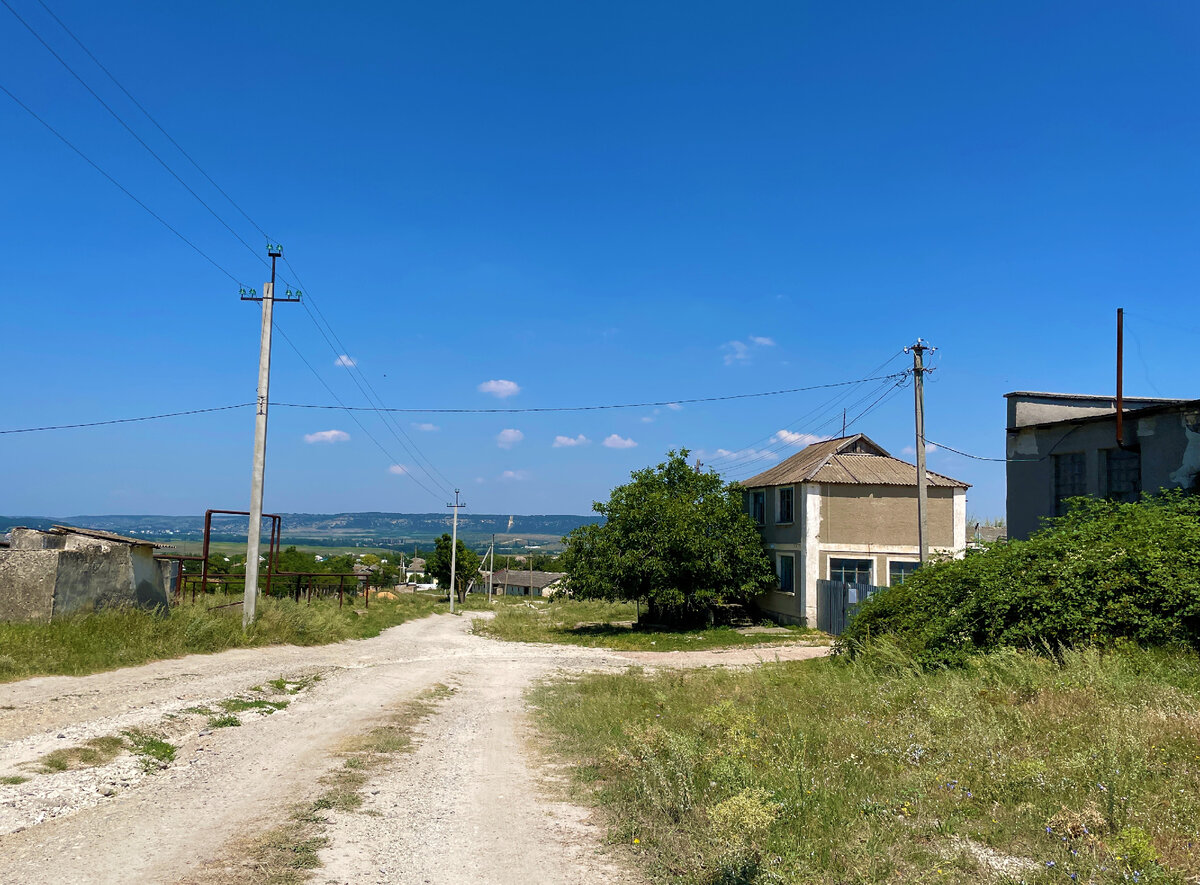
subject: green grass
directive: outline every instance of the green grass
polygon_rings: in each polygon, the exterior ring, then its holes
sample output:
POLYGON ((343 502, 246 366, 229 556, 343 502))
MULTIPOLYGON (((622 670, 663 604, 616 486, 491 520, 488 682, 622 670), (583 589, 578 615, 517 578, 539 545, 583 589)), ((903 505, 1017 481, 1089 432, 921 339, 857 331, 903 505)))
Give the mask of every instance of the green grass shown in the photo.
POLYGON ((221 596, 175 606, 167 616, 136 609, 112 609, 42 624, 0 623, 0 683, 40 675, 81 675, 194 653, 211 653, 233 648, 281 644, 314 645, 375 636, 385 629, 440 609, 434 598, 414 593, 393 601, 373 600, 367 611, 348 604, 339 610, 336 600, 314 600, 311 605, 275 598, 260 601, 258 618, 247 633, 242 632, 240 606, 211 610, 207 607, 235 600, 221 596))
MULTIPOLYGON (((593 601, 558 600, 551 602, 536 601, 531 604, 519 598, 503 598, 494 606, 495 618, 475 621, 474 630, 477 634, 510 641, 569 644, 633 651, 667 651, 696 650, 784 643, 800 639, 813 640, 823 635, 803 627, 788 628, 788 634, 742 634, 730 627, 699 629, 644 628, 631 625, 638 615, 634 604, 593 601)), ((487 607, 485 598, 482 602, 473 601, 472 608, 487 607)))
POLYGON ((4 776, 0 776, 0 785, 18 785, 26 782, 30 779, 24 776, 16 775, 8 775, 4 776))
POLYGON ((151 771, 165 767, 175 760, 177 750, 176 746, 151 733, 135 729, 125 732, 129 748, 135 755, 140 756, 144 770, 151 771))
POLYGON ((236 713, 251 710, 259 710, 268 715, 276 711, 286 708, 289 702, 285 701, 273 701, 261 699, 249 699, 236 697, 222 700, 218 704, 223 710, 229 713, 236 713))
POLYGON ((554 746, 572 762, 583 790, 610 813, 611 838, 635 851, 655 881, 676 883, 824 883, 1025 881, 1031 883, 1195 882, 1200 866, 1200 657, 1186 652, 1068 652, 1061 663, 1025 653, 994 653, 961 670, 922 671, 891 646, 877 644, 852 663, 838 659, 769 665, 747 672, 703 671, 598 675, 540 686, 533 695, 541 728, 554 746))
POLYGON ((228 714, 210 716, 207 721, 207 726, 212 729, 228 727, 238 727, 242 724, 239 718, 235 715, 226 713, 228 714))

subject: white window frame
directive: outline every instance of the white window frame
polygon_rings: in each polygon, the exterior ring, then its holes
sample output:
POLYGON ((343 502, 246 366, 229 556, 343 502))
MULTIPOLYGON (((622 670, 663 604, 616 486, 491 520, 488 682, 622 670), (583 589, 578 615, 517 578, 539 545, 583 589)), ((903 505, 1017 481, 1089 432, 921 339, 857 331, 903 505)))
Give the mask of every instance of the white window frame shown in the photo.
POLYGON ((846 553, 842 553, 836 556, 831 555, 828 557, 826 565, 827 579, 832 580, 832 561, 837 560, 866 561, 870 563, 869 579, 865 583, 875 586, 874 581, 878 569, 876 560, 874 556, 870 554, 857 555, 846 553))
POLYGON ((777 555, 776 568, 777 578, 779 582, 779 592, 789 595, 794 595, 796 590, 796 567, 795 563, 796 557, 793 553, 781 553, 777 555), (782 563, 785 558, 792 560, 792 590, 785 590, 782 586, 782 563))
POLYGON ((895 558, 888 558, 887 563, 887 574, 888 586, 892 586, 892 567, 893 563, 900 563, 920 565, 919 559, 911 559, 903 557, 897 557, 895 558))
POLYGON ((795 485, 777 487, 775 515, 777 525, 790 525, 795 523, 796 501, 795 485), (785 489, 791 491, 792 504, 791 507, 792 512, 790 518, 786 520, 782 519, 781 507, 782 499, 782 494, 785 489))

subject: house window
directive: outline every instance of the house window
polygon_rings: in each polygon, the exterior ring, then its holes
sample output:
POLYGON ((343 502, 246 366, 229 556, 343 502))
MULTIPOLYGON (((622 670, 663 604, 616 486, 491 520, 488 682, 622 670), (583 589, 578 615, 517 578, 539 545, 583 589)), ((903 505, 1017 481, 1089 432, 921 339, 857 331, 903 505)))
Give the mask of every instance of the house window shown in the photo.
POLYGON ((1140 452, 1115 448, 1104 451, 1105 462, 1106 492, 1107 497, 1113 500, 1125 502, 1135 502, 1139 500, 1141 491, 1140 460, 1140 452))
POLYGON ((916 571, 920 564, 919 562, 909 561, 891 561, 889 564, 889 585, 893 586, 904 583, 907 578, 916 571))
POLYGON ((781 524, 792 523, 794 520, 794 487, 788 486, 778 488, 777 513, 777 517, 776 522, 781 524))
POLYGON ((1086 458, 1083 452, 1052 455, 1054 468, 1054 516, 1063 516, 1066 512, 1066 499, 1082 496, 1087 495, 1086 472, 1086 458))
POLYGON ((830 580, 857 583, 870 584, 872 572, 872 559, 836 559, 830 558, 830 580))
POLYGON ((751 491, 749 496, 750 504, 750 514, 755 522, 759 525, 765 525, 765 490, 751 491))
POLYGON ((781 592, 788 593, 795 593, 794 568, 794 556, 790 555, 780 555, 778 561, 778 566, 779 588, 781 592))

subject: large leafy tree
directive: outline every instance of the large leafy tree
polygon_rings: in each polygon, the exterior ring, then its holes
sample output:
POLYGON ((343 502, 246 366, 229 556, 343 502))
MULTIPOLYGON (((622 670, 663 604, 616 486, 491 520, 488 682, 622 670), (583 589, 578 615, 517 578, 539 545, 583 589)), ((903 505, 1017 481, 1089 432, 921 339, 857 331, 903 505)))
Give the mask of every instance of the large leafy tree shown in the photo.
MULTIPOLYGON (((449 588, 450 584, 452 537, 449 533, 444 533, 436 540, 434 552, 426 556, 426 573, 437 579, 438 587, 449 588)), ((480 556, 465 546, 461 538, 457 543, 455 590, 460 601, 464 601, 469 584, 478 577, 481 561, 480 556)))
POLYGON ((711 622, 719 607, 748 603, 755 596, 777 586, 776 577, 754 522, 743 512, 740 488, 726 483, 714 472, 699 472, 688 465, 688 450, 670 451, 666 462, 633 473, 631 482, 614 489, 608 502, 595 502, 592 508, 606 518, 602 524, 580 526, 566 537, 567 548, 561 558, 570 590, 575 597, 646 601, 650 620, 680 625, 711 622))

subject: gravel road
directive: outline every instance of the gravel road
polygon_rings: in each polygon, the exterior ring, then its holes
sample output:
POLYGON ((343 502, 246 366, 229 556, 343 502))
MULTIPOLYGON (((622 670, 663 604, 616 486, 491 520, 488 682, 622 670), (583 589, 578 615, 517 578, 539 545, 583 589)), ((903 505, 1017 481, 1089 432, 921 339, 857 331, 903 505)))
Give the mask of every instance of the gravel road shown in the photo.
POLYGON ((174 883, 190 878, 218 858, 235 839, 271 828, 293 803, 312 795, 319 778, 340 762, 334 750, 348 737, 362 733, 430 686, 445 682, 459 687, 419 728, 417 748, 372 778, 364 813, 334 813, 315 883, 615 883, 639 881, 603 845, 602 832, 584 810, 557 799, 554 771, 541 764, 524 719, 523 692, 535 678, 561 673, 640 666, 746 666, 763 660, 812 658, 828 652, 820 647, 739 648, 721 652, 619 653, 598 649, 499 642, 470 634, 470 617, 438 615, 401 625, 371 639, 310 648, 285 646, 183 658, 84 677, 47 677, 0 686, 0 775, 29 775, 25 783, 0 786, 0 883, 174 883), (53 750, 143 726, 163 729, 179 748, 175 762, 151 773, 127 753, 101 767, 30 776, 29 764, 53 750), (241 712, 242 727, 210 728, 204 715, 188 712, 252 690, 282 676, 297 688, 286 709, 269 714, 241 712))

